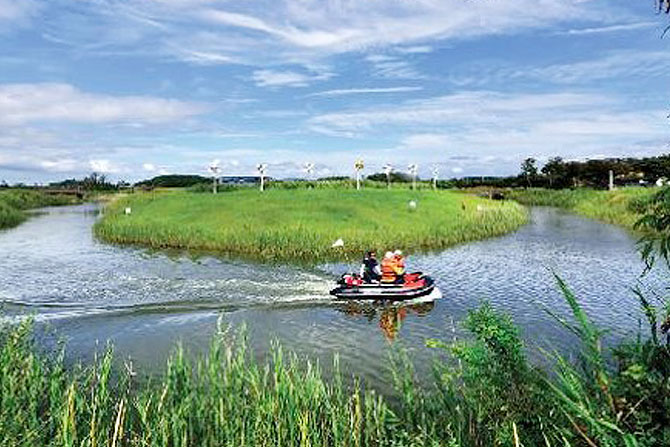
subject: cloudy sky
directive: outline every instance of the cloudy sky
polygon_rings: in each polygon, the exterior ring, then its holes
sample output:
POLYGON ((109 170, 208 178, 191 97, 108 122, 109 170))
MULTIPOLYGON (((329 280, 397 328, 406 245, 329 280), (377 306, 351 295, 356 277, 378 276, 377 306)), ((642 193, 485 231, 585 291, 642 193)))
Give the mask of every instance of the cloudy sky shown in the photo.
POLYGON ((257 163, 267 162, 269 175, 283 177, 302 175, 302 165, 313 161, 319 175, 349 174, 358 155, 365 160, 368 174, 388 163, 401 170, 417 162, 424 177, 437 165, 443 177, 516 173, 521 159, 532 155, 541 161, 558 154, 566 158, 649 155, 670 152, 670 37, 660 38, 669 19, 655 14, 654 0, 23 0, 0 0, 0 180, 34 183, 99 172, 116 179, 136 180, 164 173, 204 173, 209 162, 219 158, 224 174, 252 174, 257 163))

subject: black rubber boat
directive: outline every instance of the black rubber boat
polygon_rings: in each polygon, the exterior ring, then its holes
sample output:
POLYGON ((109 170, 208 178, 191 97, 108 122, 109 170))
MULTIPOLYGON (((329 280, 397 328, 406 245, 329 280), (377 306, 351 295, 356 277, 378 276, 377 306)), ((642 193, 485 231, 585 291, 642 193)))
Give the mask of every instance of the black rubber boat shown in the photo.
POLYGON ((330 294, 338 298, 360 300, 390 300, 395 301, 410 300, 428 295, 436 290, 434 281, 430 276, 420 273, 407 274, 405 283, 401 284, 375 283, 365 283, 356 275, 344 274, 338 282, 338 286, 330 291, 330 294))

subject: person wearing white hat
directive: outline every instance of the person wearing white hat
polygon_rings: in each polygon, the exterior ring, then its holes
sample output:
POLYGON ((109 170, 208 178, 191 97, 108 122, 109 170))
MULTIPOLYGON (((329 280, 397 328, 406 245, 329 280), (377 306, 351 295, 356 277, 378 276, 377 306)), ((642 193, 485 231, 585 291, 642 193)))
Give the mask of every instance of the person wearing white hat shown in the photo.
POLYGON ((405 273, 405 259, 401 250, 395 250, 394 255, 395 260, 396 264, 396 274, 398 277, 398 282, 404 281, 403 277, 405 273))
POLYGON ((381 266, 381 271, 382 275, 381 278, 381 282, 388 283, 392 283, 396 281, 396 265, 394 253, 390 251, 387 251, 382 261, 381 266))

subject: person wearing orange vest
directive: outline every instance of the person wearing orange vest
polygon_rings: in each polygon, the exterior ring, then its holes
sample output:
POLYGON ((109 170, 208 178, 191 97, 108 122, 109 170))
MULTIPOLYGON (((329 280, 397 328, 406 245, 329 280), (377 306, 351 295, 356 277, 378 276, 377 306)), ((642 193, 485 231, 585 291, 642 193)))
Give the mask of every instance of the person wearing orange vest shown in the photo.
POLYGON ((395 272, 396 268, 395 258, 392 252, 388 251, 382 260, 381 265, 381 282, 387 283, 391 283, 395 282, 396 278, 395 272))
POLYGON ((405 280, 403 279, 404 273, 404 259, 402 265, 399 265, 396 257, 393 252, 386 252, 381 264, 381 270, 382 274, 381 278, 381 282, 386 283, 401 283, 405 280))
POLYGON ((402 253, 403 252, 399 250, 395 250, 394 255, 394 257, 396 261, 397 267, 396 274, 399 276, 403 276, 405 273, 405 259, 402 253))

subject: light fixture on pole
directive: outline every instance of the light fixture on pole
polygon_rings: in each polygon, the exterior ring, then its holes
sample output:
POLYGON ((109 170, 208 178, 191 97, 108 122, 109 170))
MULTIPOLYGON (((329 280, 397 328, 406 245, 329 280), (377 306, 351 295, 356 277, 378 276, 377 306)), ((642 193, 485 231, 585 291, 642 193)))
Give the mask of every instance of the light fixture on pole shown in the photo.
POLYGON ((304 169, 307 174, 308 180, 310 180, 312 179, 312 175, 314 171, 315 165, 314 167, 314 163, 309 162, 305 164, 304 169))
POLYGON ((264 191, 265 176, 267 167, 267 165, 263 163, 261 163, 257 165, 257 171, 259 172, 260 178, 260 192, 264 191))
POLYGON ((385 164, 382 169, 386 176, 387 182, 387 189, 391 189, 391 174, 393 170, 393 167, 389 164, 385 164))
POLYGON ((357 190, 360 190, 361 183, 360 185, 361 172, 364 168, 364 161, 360 158, 355 161, 354 166, 354 167, 356 171, 356 186, 357 190))
POLYGON ((432 171, 433 177, 433 189, 436 190, 437 190, 437 182, 439 174, 439 170, 438 166, 434 166, 432 171))
POLYGON ((212 162, 208 168, 211 173, 212 173, 213 177, 213 194, 217 194, 218 175, 220 172, 220 166, 219 168, 220 161, 217 159, 212 162))
POLYGON ((408 167, 408 171, 409 173, 412 177, 412 187, 415 191, 416 189, 416 183, 418 171, 418 165, 416 164, 410 164, 408 167))

